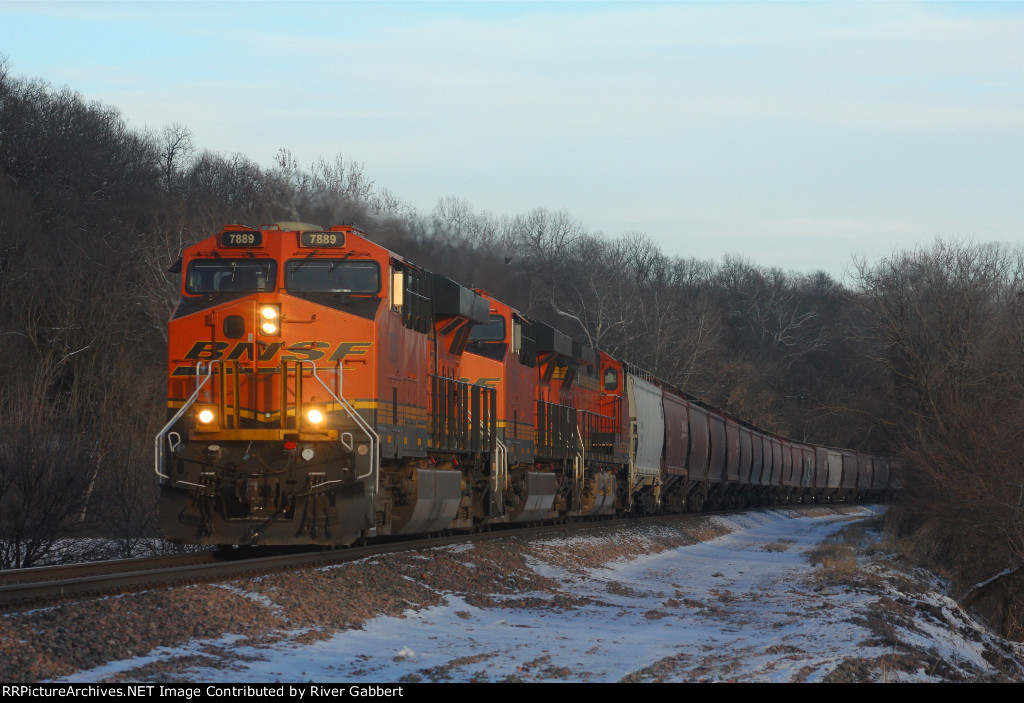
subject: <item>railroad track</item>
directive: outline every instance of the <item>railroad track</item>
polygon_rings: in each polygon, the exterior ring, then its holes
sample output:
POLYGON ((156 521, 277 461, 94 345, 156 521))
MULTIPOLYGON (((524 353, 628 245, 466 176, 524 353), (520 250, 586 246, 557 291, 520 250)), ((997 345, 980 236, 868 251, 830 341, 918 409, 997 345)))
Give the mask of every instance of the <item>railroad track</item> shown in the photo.
POLYGON ((0 588, 23 584, 35 584, 95 576, 115 574, 126 571, 144 571, 163 568, 180 567, 209 563, 217 560, 213 551, 205 551, 186 554, 79 563, 26 568, 0 571, 0 588))
MULTIPOLYGON (((107 596, 156 588, 212 582, 302 568, 313 568, 352 561, 381 554, 519 536, 534 536, 580 529, 684 521, 745 511, 727 511, 646 517, 639 519, 617 519, 502 529, 468 534, 464 533, 413 540, 379 540, 370 545, 265 556, 248 556, 248 552, 198 552, 182 555, 31 568, 0 572, 0 610, 12 610, 43 606, 63 600, 107 596)), ((805 506, 779 506, 774 509, 796 509, 825 506, 809 505, 805 506)))

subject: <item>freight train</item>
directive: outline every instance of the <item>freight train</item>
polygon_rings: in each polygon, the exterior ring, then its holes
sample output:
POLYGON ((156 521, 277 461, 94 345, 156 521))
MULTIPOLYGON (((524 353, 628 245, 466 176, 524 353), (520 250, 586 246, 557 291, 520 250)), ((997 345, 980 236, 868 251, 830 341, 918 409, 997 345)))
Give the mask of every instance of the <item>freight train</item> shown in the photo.
POLYGON ((185 250, 174 270, 180 274, 180 299, 169 324, 168 422, 154 440, 163 536, 173 542, 216 545, 348 544, 370 537, 481 529, 490 526, 799 502, 863 500, 884 494, 897 467, 890 457, 795 442, 755 427, 707 405, 654 376, 587 345, 489 295, 422 268, 374 242, 358 227, 284 222, 256 227, 233 225, 185 250))

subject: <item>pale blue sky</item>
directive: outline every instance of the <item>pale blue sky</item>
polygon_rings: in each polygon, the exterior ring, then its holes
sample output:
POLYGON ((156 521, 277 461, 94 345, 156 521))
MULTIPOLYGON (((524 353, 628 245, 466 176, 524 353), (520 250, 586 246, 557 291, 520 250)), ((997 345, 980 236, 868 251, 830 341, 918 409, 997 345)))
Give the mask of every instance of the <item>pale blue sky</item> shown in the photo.
POLYGON ((364 163, 370 176, 420 211, 429 212, 441 196, 458 196, 481 210, 510 215, 538 207, 565 209, 592 229, 612 235, 644 231, 671 254, 716 258, 727 252, 743 253, 760 264, 841 273, 855 252, 874 258, 939 234, 1024 244, 1024 3, 443 3, 234 2, 30 3, 0 1, 0 49, 16 75, 39 77, 119 108, 132 126, 158 128, 178 121, 192 128, 198 147, 240 153, 268 165, 279 147, 289 148, 303 164, 340 154, 364 163))

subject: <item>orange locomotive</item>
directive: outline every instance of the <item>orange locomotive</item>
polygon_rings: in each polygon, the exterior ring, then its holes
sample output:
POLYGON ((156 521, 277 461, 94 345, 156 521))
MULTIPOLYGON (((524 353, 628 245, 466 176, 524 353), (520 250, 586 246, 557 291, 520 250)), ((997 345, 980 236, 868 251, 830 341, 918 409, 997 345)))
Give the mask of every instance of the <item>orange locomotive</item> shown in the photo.
POLYGON ((356 227, 281 223, 254 228, 234 224, 183 252, 181 298, 169 324, 168 423, 154 440, 164 537, 174 542, 210 544, 347 544, 364 537, 423 533, 493 524, 677 511, 705 506, 873 497, 889 485, 889 461, 867 455, 791 443, 759 431, 691 399, 662 382, 524 315, 487 294, 427 271, 376 244, 356 227))
MULTIPOLYGON (((364 536, 423 533, 484 523, 539 519, 571 511, 584 491, 567 485, 564 467, 572 467, 580 483, 582 464, 566 450, 573 443, 565 404, 543 404, 564 411, 544 416, 560 446, 536 453, 533 441, 538 373, 546 374, 545 389, 565 356, 532 344, 530 323, 511 309, 442 276, 428 272, 375 244, 356 228, 282 223, 255 228, 233 225, 183 252, 181 298, 169 326, 168 424, 156 438, 156 471, 160 478, 162 532, 171 541, 219 544, 346 544, 364 536)), ((598 499, 591 485, 589 508, 575 513, 611 512, 612 499, 598 499)), ((607 496, 613 489, 607 475, 601 484, 607 496)))

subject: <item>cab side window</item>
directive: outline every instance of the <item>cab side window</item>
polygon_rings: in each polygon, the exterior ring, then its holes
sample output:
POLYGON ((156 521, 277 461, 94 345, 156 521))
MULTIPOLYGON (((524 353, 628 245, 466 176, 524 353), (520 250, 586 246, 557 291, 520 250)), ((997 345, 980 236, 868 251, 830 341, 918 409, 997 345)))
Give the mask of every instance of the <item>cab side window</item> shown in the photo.
POLYGON ((610 368, 604 372, 604 386, 605 390, 612 391, 617 390, 618 386, 618 373, 616 369, 610 368))

